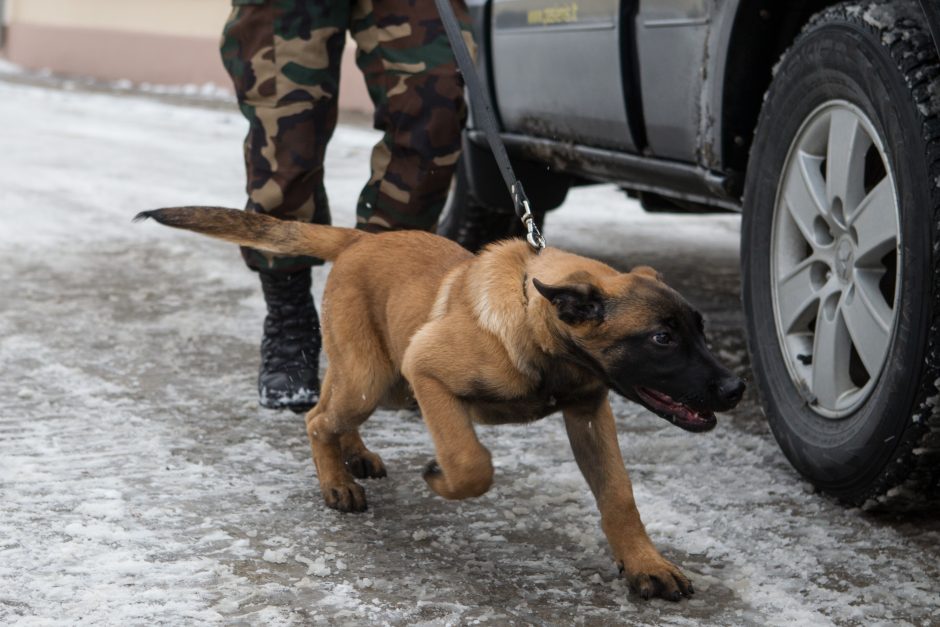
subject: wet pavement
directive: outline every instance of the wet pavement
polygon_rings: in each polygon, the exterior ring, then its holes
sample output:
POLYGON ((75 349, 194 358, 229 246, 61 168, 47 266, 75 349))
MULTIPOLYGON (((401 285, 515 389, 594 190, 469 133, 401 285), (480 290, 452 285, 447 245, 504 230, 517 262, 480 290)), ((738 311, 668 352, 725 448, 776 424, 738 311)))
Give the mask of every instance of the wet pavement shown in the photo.
MULTIPOLYGON (((0 475, 0 624, 53 624, 662 624, 940 624, 940 523, 932 516, 895 518, 846 509, 808 487, 789 466, 770 434, 751 389, 741 406, 707 434, 687 434, 629 402, 614 398, 621 445, 648 532, 661 551, 691 575, 697 594, 683 602, 644 601, 629 592, 612 562, 591 496, 573 460, 559 415, 531 425, 479 428, 480 440, 494 452, 495 487, 481 498, 455 504, 433 496, 419 475, 434 452, 418 413, 378 412, 363 428, 363 439, 387 462, 389 478, 364 481, 371 509, 363 515, 343 515, 322 506, 301 417, 258 409, 254 390, 263 307, 256 278, 244 269, 234 247, 152 225, 129 223, 136 211, 165 204, 241 204, 240 120, 234 112, 182 107, 145 100, 0 83, 0 110, 11 124, 0 152, 0 475)), ((548 242, 626 269, 640 263, 653 265, 705 314, 712 343, 724 361, 748 377, 739 293, 737 216, 647 215, 615 188, 578 188, 546 224, 548 242)), ((367 173, 372 131, 341 126, 330 149, 327 178, 337 224, 351 224, 354 198, 367 173)), ((326 268, 314 275, 321 291, 326 268)))

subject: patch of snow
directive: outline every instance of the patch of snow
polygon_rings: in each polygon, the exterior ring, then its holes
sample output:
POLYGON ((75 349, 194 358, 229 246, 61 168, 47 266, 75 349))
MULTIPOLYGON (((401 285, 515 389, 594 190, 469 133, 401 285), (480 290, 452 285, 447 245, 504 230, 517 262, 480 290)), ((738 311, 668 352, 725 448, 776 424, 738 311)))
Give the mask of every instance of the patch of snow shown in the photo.
POLYGON ((13 75, 22 74, 24 71, 22 67, 5 59, 0 59, 0 74, 11 74, 13 75))
POLYGON ((320 556, 313 560, 311 560, 300 555, 295 556, 295 560, 307 566, 306 574, 310 575, 314 575, 318 577, 324 577, 330 575, 332 571, 326 563, 325 557, 320 556))
POLYGON ((872 3, 864 12, 862 16, 864 21, 870 25, 880 30, 884 30, 893 27, 897 20, 896 11, 893 5, 889 3, 879 4, 872 3))
POLYGON ((263 552, 262 559, 266 561, 277 564, 285 564, 288 560, 288 555, 291 549, 285 548, 281 549, 268 549, 263 552))

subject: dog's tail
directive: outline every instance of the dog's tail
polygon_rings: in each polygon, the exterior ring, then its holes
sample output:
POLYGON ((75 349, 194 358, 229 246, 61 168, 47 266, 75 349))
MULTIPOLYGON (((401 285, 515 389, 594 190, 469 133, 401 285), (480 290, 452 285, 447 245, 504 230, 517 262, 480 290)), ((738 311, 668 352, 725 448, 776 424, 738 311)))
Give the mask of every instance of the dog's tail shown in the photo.
POLYGON ((285 255, 304 255, 333 260, 346 248, 367 234, 363 232, 345 228, 311 224, 278 219, 262 214, 240 210, 215 207, 199 207, 191 206, 159 209, 141 212, 134 218, 135 222, 151 218, 164 225, 189 230, 244 246, 285 255))

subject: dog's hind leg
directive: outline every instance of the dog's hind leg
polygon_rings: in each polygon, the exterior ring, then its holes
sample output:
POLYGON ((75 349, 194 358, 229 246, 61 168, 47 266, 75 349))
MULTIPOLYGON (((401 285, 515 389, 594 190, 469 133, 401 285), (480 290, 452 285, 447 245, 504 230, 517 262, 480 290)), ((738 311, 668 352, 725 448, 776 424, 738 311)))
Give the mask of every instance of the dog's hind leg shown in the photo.
POLYGON ((339 369, 343 374, 342 381, 334 374, 337 370, 337 363, 331 363, 324 378, 320 402, 306 416, 306 425, 322 494, 327 506, 345 512, 360 512, 368 508, 364 489, 355 481, 353 469, 347 465, 347 451, 358 450, 361 460, 363 452, 375 458, 376 463, 372 472, 385 471, 381 460, 366 449, 358 435, 358 427, 372 414, 393 378, 391 370, 375 367, 365 376, 357 376, 355 370, 339 369), (362 448, 344 448, 344 443, 348 446, 357 444, 362 448))

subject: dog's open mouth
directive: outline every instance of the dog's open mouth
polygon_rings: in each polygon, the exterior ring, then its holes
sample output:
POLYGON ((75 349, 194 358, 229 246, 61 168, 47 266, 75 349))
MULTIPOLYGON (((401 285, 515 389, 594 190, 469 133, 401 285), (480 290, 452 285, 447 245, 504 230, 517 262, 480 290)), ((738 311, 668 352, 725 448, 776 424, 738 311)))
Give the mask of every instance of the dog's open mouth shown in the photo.
POLYGON ((647 388, 638 386, 634 389, 643 403, 649 409, 682 429, 692 432, 704 432, 713 429, 717 423, 717 419, 713 412, 703 413, 695 410, 687 405, 674 400, 666 394, 647 388))

